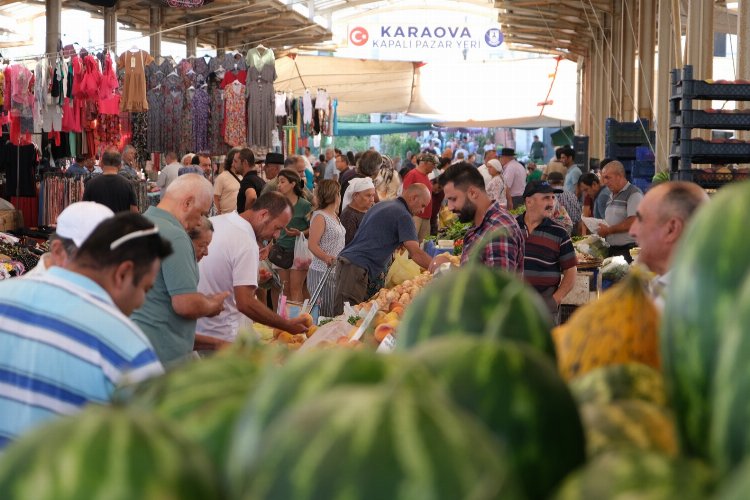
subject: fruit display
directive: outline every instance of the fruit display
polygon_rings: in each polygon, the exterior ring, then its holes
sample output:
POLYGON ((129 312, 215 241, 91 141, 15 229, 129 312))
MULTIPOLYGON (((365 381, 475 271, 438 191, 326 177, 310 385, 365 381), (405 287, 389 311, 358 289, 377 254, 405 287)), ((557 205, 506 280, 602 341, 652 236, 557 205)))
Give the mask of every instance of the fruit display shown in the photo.
POLYGON ((570 388, 578 404, 606 404, 614 401, 626 399, 638 399, 663 407, 667 407, 667 400, 663 377, 658 370, 640 363, 628 363, 624 364, 604 366, 593 370, 570 381, 570 388))
POLYGON ((244 499, 294 499, 411 500, 418 498, 437 500, 475 499, 486 500, 501 498, 511 500, 522 498, 501 447, 487 430, 470 415, 462 412, 436 392, 422 385, 395 384, 382 386, 334 391, 301 405, 298 410, 285 414, 263 434, 259 453, 246 472, 236 497, 244 499))
POLYGON ((525 343, 506 340, 497 341, 470 336, 458 337, 444 337, 418 345, 411 355, 427 367, 458 405, 479 418, 507 447, 508 460, 516 469, 520 483, 528 498, 547 498, 564 477, 585 462, 583 430, 575 402, 568 388, 557 372, 553 362, 546 356, 525 343))
POLYGON ((600 455, 594 459, 585 467, 569 477, 554 496, 552 500, 614 500, 618 499, 671 500, 702 500, 710 497, 714 482, 714 477, 710 469, 700 462, 679 458, 670 458, 659 453, 632 449, 622 449, 600 455))
POLYGON ((554 358, 554 347, 550 336, 551 322, 547 309, 538 295, 518 278, 506 272, 471 263, 453 272, 435 279, 415 300, 405 312, 398 330, 398 348, 405 350, 434 337, 449 335, 473 335, 496 339, 508 339, 526 342, 554 358))
POLYGON ((89 406, 76 415, 55 420, 26 435, 4 450, 0 464, 0 496, 5 500, 74 500, 100 498, 111 500, 161 500, 165 499, 200 500, 219 497, 216 474, 203 450, 179 434, 169 423, 152 413, 132 408, 97 406, 89 406))
POLYGON ((634 447, 639 449, 657 451, 669 456, 677 456, 679 447, 673 417, 670 411, 662 407, 640 400, 619 400, 604 404, 586 404, 581 406, 581 414, 586 434, 586 444, 589 457, 593 457, 603 452, 624 447, 634 447))
POLYGON ((603 293, 599 299, 578 308, 565 323, 552 331, 556 349, 559 370, 565 379, 569 380, 602 366, 633 362, 638 362, 660 369, 659 332, 660 314, 645 290, 646 282, 643 271, 634 270, 614 286, 603 293))
MULTIPOLYGON (((750 247, 741 238, 746 229, 747 214, 750 209, 750 183, 738 183, 721 189, 695 216, 688 227, 674 256, 671 273, 672 279, 666 301, 661 331, 661 346, 663 365, 669 396, 675 412, 681 439, 687 453, 704 458, 709 457, 709 433, 712 428, 713 384, 718 364, 719 353, 725 341, 727 319, 737 314, 736 300, 750 268, 750 247)), ((743 351, 729 354, 743 357, 743 351)))

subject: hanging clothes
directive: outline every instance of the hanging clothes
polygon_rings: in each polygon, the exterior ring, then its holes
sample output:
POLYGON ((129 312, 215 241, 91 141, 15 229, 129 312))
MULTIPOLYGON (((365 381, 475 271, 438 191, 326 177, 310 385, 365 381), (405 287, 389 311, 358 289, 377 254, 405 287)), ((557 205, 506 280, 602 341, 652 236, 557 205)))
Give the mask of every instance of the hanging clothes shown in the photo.
POLYGON ((223 136, 224 110, 223 91, 220 86, 220 82, 215 74, 209 80, 210 110, 210 114, 208 126, 208 147, 212 155, 223 155, 228 151, 228 147, 224 141, 223 136))
POLYGON ((31 144, 27 145, 18 146, 8 142, 0 148, 0 166, 5 171, 6 179, 5 190, 6 198, 11 196, 32 197, 36 195, 35 177, 36 169, 38 162, 38 154, 35 146, 31 144))
POLYGON ((304 125, 308 125, 312 123, 313 117, 313 110, 312 97, 309 90, 305 90, 302 99, 303 123, 304 125))
POLYGON ((210 72, 210 67, 209 67, 211 59, 209 56, 204 56, 195 58, 193 62, 193 70, 199 75, 203 77, 204 81, 208 80, 210 72))
POLYGON ((16 144, 28 144, 31 140, 31 135, 34 131, 33 109, 34 101, 33 89, 34 85, 34 74, 23 66, 15 64, 7 67, 5 73, 6 99, 10 98, 10 141, 16 144))
POLYGON ((164 106, 165 98, 161 87, 152 89, 147 92, 147 97, 149 104, 149 110, 148 115, 149 119, 148 128, 147 147, 149 152, 164 152, 162 128, 164 120, 164 106))
POLYGON ((233 51, 233 52, 226 54, 222 63, 223 68, 228 71, 244 71, 248 69, 248 66, 242 54, 237 51, 233 51))
POLYGON ((120 106, 121 111, 138 112, 143 112, 148 110, 148 102, 146 96, 146 86, 145 67, 154 60, 148 52, 141 50, 135 52, 128 50, 121 54, 118 61, 118 67, 123 68, 125 73, 120 106))
POLYGON ((136 162, 142 165, 150 158, 147 146, 148 130, 148 113, 144 112, 139 113, 132 113, 132 135, 130 143, 136 150, 136 162))
POLYGON ((181 131, 180 120, 182 115, 183 93, 180 89, 175 89, 169 91, 164 94, 164 118, 162 122, 162 147, 165 152, 172 151, 181 154, 180 147, 181 131))
POLYGON ((111 98, 114 93, 118 90, 118 83, 111 56, 108 52, 104 57, 104 64, 102 73, 100 79, 100 84, 98 90, 98 95, 100 102, 111 98))
POLYGON ((181 131, 180 149, 184 152, 195 152, 194 147, 193 122, 193 111, 192 100, 195 93, 195 88, 189 87, 184 94, 184 99, 182 105, 182 113, 180 125, 181 131))
POLYGON ((247 127, 247 144, 251 146, 258 146, 268 148, 272 147, 271 131, 275 128, 274 117, 274 108, 275 104, 273 83, 276 79, 275 58, 272 50, 258 47, 249 50, 247 56, 248 70, 246 84, 248 126, 247 127))
POLYGON ((234 81, 224 89, 225 109, 224 132, 224 139, 227 144, 233 147, 243 145, 246 139, 245 91, 245 86, 238 81, 234 81))
POLYGON ((247 76, 247 71, 243 70, 232 70, 225 72, 221 81, 221 88, 223 89, 235 81, 238 81, 244 85, 246 84, 247 76))
POLYGON ((205 88, 197 88, 192 101, 193 116, 192 120, 193 128, 193 135, 194 147, 193 151, 198 152, 209 152, 208 133, 208 126, 210 111, 210 97, 205 88))
POLYGON ((286 104, 287 100, 286 98, 286 94, 282 92, 277 92, 275 95, 275 117, 287 117, 287 109, 286 104))

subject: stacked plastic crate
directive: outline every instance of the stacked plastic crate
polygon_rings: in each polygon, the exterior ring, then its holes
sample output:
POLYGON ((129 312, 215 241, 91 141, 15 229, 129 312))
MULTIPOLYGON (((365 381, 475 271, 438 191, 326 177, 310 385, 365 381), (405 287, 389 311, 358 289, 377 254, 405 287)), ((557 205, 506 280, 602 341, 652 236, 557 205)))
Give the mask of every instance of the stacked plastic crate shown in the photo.
POLYGON ((606 121, 605 134, 605 154, 607 158, 618 160, 624 165, 627 177, 633 183, 645 191, 650 185, 655 169, 654 157, 655 133, 649 130, 649 120, 643 119, 633 122, 621 122, 609 117, 606 121))

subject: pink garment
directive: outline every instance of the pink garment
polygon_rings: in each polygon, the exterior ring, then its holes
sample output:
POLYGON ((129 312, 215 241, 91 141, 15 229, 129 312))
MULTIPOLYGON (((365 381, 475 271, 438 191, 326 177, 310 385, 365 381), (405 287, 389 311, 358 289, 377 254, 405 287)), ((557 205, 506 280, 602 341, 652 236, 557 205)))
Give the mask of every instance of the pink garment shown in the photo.
POLYGON ((112 95, 99 101, 99 112, 104 115, 119 115, 120 111, 119 109, 120 103, 120 96, 113 93, 112 95))
POLYGON ((85 73, 84 73, 81 85, 81 92, 83 97, 92 99, 98 97, 99 89, 102 78, 102 74, 99 67, 99 63, 95 56, 87 55, 84 59, 84 65, 85 73))
POLYGON ((72 96, 75 98, 82 98, 84 97, 81 89, 84 70, 83 65, 82 59, 78 56, 73 56, 71 60, 71 64, 73 69, 73 77, 72 96))
MULTIPOLYGON (((118 86, 117 77, 114 70, 111 56, 107 52, 105 59, 104 69, 103 70, 99 87, 99 99, 102 101, 111 98, 113 93, 117 90, 118 86)), ((119 105, 119 98, 118 100, 118 107, 119 105)), ((106 112, 102 111, 100 112, 104 113, 106 112)), ((117 113, 119 113, 118 109, 117 113)))
POLYGON ((62 130, 64 132, 81 132, 80 108, 76 105, 81 101, 72 99, 65 97, 63 107, 62 130))

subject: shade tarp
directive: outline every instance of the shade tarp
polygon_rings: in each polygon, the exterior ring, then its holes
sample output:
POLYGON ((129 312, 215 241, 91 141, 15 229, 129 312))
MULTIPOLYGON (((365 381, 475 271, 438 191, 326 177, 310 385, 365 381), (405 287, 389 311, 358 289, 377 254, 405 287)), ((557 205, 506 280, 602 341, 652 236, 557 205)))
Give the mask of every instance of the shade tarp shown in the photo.
POLYGON ((277 78, 273 85, 276 91, 291 92, 298 97, 308 90, 315 96, 319 88, 325 89, 330 96, 338 99, 337 113, 341 116, 363 113, 402 113, 408 110, 411 101, 414 82, 414 63, 410 62, 378 61, 321 56, 291 55, 276 59, 277 78))
MULTIPOLYGON (((472 120, 448 122, 436 122, 435 125, 439 127, 452 128, 493 128, 500 127, 525 129, 556 128, 567 127, 574 124, 573 120, 552 117, 544 115, 538 116, 532 116, 516 117, 492 120, 476 121, 472 120)), ((424 115, 419 115, 424 118, 424 115)))
POLYGON ((358 136, 383 135, 401 133, 417 132, 432 129, 433 125, 429 122, 424 123, 384 123, 350 122, 343 122, 339 121, 336 131, 336 136, 358 136))

